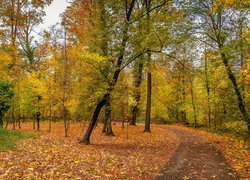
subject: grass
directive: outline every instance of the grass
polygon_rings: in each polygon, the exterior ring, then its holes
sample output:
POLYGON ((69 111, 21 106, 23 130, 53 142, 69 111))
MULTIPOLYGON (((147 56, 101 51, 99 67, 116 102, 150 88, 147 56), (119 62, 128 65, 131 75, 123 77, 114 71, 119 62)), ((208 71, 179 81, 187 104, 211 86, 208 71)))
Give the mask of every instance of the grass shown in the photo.
POLYGON ((0 129, 0 151, 4 151, 10 149, 14 149, 16 145, 16 142, 22 139, 29 138, 35 138, 36 136, 35 134, 29 133, 18 131, 8 131, 1 128, 0 129))

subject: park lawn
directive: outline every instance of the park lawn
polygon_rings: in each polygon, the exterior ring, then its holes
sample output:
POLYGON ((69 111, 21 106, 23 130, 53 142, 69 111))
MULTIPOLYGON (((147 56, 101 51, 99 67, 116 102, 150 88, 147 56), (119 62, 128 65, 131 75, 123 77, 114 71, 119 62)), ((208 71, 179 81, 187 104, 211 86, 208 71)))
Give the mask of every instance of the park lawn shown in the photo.
POLYGON ((0 151, 4 151, 10 149, 14 149, 16 145, 17 142, 22 139, 29 138, 34 138, 37 136, 34 134, 25 132, 17 131, 11 131, 0 128, 0 151))

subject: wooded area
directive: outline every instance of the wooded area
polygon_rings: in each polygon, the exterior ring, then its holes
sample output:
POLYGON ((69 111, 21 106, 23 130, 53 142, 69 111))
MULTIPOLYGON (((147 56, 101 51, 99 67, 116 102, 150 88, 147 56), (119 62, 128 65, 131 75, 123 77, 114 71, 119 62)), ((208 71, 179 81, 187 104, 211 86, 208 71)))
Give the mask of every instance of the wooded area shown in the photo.
MULTIPOLYGON (((77 135, 73 141, 86 145, 92 143, 92 133, 101 126, 101 132, 107 136, 117 136, 113 128, 121 125, 124 131, 135 126, 144 127, 139 136, 145 136, 148 132, 156 133, 151 128, 152 124, 162 124, 181 123, 188 126, 232 133, 244 139, 244 142, 250 140, 250 0, 110 0, 106 1, 98 0, 72 0, 66 10, 61 15, 61 21, 47 29, 39 28, 45 15, 45 10, 54 0, 0 0, 0 129, 23 129, 39 133, 45 131, 50 133, 60 128, 65 137, 71 137, 77 122, 81 127, 81 138, 77 140, 77 135)), ((121 132, 117 130, 119 139, 121 132)))
POLYGON ((53 26, 48 30, 44 30, 38 35, 34 34, 35 27, 42 23, 45 7, 50 5, 51 0, 43 1, 1 1, 1 95, 1 127, 5 118, 7 125, 13 123, 13 128, 22 121, 35 120, 39 129, 39 119, 53 121, 64 119, 66 137, 70 121, 87 121, 91 119, 89 128, 83 141, 87 143, 98 118, 104 120, 105 124, 104 130, 107 134, 112 135, 111 120, 131 120, 130 124, 135 125, 137 121, 146 120, 144 131, 150 131, 150 119, 154 122, 183 122, 198 125, 220 127, 234 124, 240 128, 249 127, 249 80, 250 76, 249 67, 249 5, 247 1, 165 1, 111 1, 107 2, 97 1, 74 1, 62 16, 62 22, 53 26))

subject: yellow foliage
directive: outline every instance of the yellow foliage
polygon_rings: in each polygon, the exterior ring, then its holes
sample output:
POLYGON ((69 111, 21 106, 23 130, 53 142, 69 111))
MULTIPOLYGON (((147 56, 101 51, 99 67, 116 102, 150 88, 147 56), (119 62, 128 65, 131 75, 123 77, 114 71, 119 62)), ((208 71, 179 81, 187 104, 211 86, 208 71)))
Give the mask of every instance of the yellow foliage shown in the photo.
POLYGON ((0 77, 4 79, 8 76, 7 75, 6 69, 11 63, 11 56, 5 52, 4 52, 0 50, 0 77))

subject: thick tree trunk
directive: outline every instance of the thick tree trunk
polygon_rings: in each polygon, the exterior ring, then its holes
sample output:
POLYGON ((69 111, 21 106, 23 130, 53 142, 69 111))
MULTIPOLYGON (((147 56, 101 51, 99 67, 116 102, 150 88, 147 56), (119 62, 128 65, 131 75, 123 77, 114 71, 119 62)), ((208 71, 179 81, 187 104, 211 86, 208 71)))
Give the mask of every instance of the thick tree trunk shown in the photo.
POLYGON ((231 69, 227 58, 225 53, 221 53, 222 61, 223 59, 223 64, 225 65, 228 76, 232 83, 234 88, 235 93, 237 97, 238 103, 238 107, 242 115, 244 121, 247 122, 248 130, 249 134, 250 132, 250 119, 243 100, 238 84, 234 75, 231 69))
POLYGON ((99 114, 102 108, 106 103, 107 102, 107 98, 109 98, 110 94, 105 94, 103 97, 98 103, 92 116, 92 118, 89 125, 87 130, 83 138, 80 142, 81 143, 83 143, 87 145, 88 144, 90 144, 90 137, 97 121, 99 114))
POLYGON ((152 89, 152 76, 151 72, 148 72, 147 87, 147 101, 146 114, 145 127, 144 132, 151 132, 150 127, 151 111, 151 105, 152 89))
POLYGON ((105 126, 104 124, 105 128, 105 135, 110 136, 114 136, 114 134, 112 130, 111 117, 111 103, 110 96, 105 105, 105 126))
POLYGON ((132 108, 131 113, 132 111, 132 115, 131 120, 129 124, 135 126, 136 124, 137 117, 139 110, 138 105, 134 105, 132 108))

